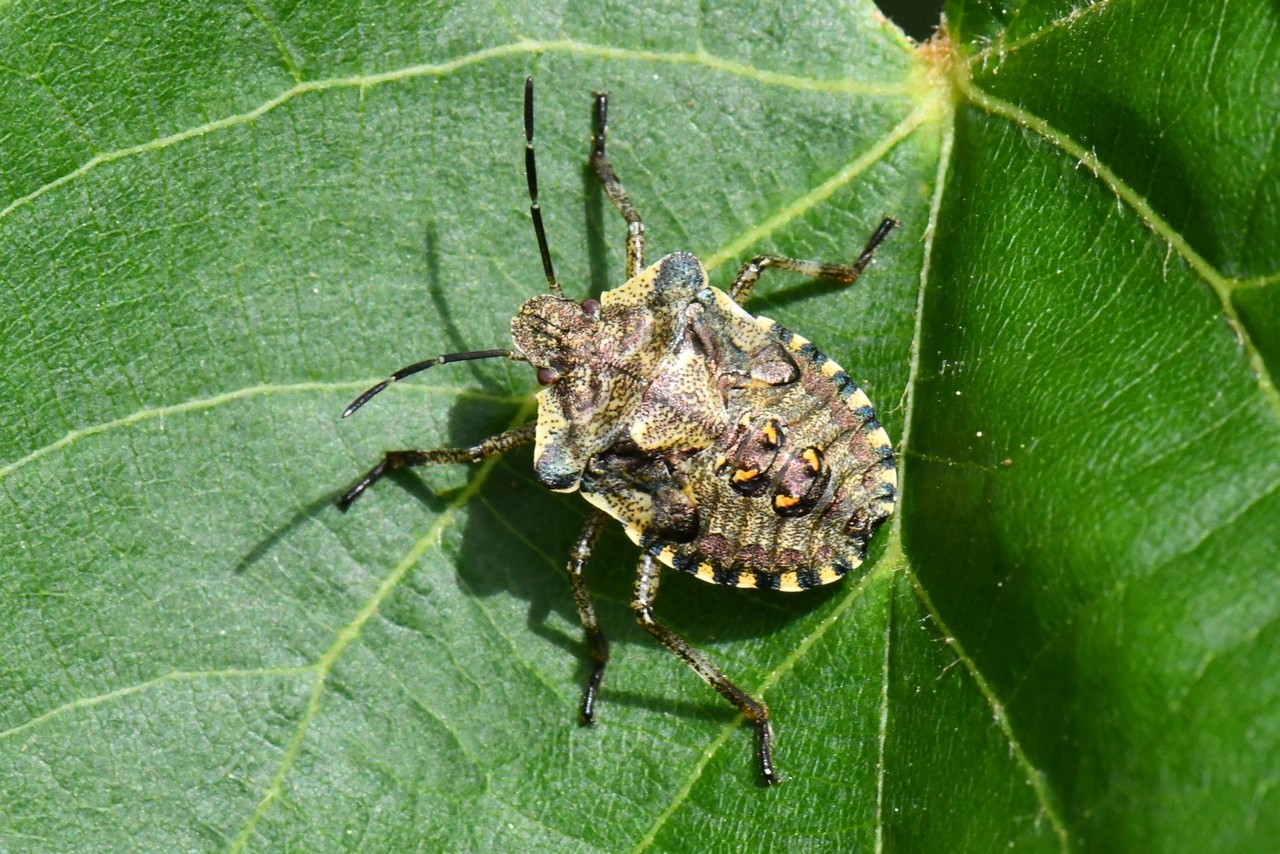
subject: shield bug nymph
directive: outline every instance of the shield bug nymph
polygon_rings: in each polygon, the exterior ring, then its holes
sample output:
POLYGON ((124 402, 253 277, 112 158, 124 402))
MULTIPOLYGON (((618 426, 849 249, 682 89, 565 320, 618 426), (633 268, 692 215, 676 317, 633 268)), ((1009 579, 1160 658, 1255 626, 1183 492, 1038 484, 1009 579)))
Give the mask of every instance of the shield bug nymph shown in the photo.
POLYGON ((539 384, 537 421, 483 440, 472 447, 391 451, 336 502, 344 510, 387 472, 404 467, 453 462, 475 462, 533 442, 535 476, 552 491, 579 492, 594 507, 571 552, 567 573, 594 665, 579 708, 583 724, 594 723, 597 694, 610 652, 582 573, 607 516, 615 518, 641 550, 631 604, 637 622, 736 707, 757 729, 759 767, 767 784, 779 781, 771 758, 773 737, 767 706, 731 682, 709 658, 656 618, 653 609, 663 565, 720 585, 796 591, 835 581, 862 563, 868 539, 892 512, 896 498, 895 455, 868 399, 843 370, 799 335, 742 308, 765 269, 774 268, 848 284, 859 278, 896 222, 885 217, 852 265, 831 264, 760 254, 742 267, 727 293, 710 286, 700 261, 688 252, 676 252, 645 268, 644 224, 617 177, 606 152, 607 94, 595 94, 590 165, 627 225, 625 283, 581 303, 565 297, 554 273, 539 206, 534 151, 532 78, 524 89, 525 164, 533 225, 550 293, 526 300, 510 323, 513 347, 445 354, 407 366, 359 396, 342 415, 349 416, 390 384, 427 368, 458 361, 499 357, 531 364, 539 384))

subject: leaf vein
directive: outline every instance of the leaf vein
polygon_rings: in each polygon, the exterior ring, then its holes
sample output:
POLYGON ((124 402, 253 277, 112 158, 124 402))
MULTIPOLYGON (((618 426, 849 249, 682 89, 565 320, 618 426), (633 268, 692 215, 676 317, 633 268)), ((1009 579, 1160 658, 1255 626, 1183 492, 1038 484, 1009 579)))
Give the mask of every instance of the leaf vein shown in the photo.
POLYGON ((1276 418, 1280 421, 1280 393, 1266 363, 1231 301, 1231 291, 1236 281, 1220 272, 1194 250, 1183 236, 1159 215, 1147 200, 1099 159, 1097 155, 1040 117, 1020 107, 977 88, 968 75, 957 75, 959 87, 966 97, 985 111, 1007 119, 1034 132, 1075 159, 1129 206, 1155 235, 1163 240, 1207 284, 1217 297, 1223 314, 1234 331, 1244 350, 1260 391, 1268 402, 1276 418))
MULTIPOLYGON (((336 382, 264 383, 204 397, 193 398, 183 402, 138 410, 128 415, 73 430, 54 442, 36 449, 21 458, 0 467, 0 481, 24 466, 87 437, 175 414, 207 410, 235 401, 274 394, 363 390, 377 381, 367 380, 336 382)), ((528 397, 503 397, 461 388, 424 385, 409 385, 405 388, 415 388, 428 393, 451 394, 464 398, 506 403, 523 403, 528 397)))
POLYGON ((942 635, 942 639, 965 668, 992 710, 996 723, 1008 742, 1016 763, 1022 768, 1063 851, 1068 851, 1071 847, 1068 831, 1054 804, 1045 781, 1045 775, 1032 764, 1013 730, 1004 706, 973 660, 949 628, 916 575, 908 568, 909 577, 917 596, 942 635))
MULTIPOLYGON (((823 638, 845 612, 858 600, 874 581, 886 579, 905 564, 900 545, 896 541, 890 543, 889 549, 873 569, 861 578, 855 586, 851 587, 812 632, 803 638, 787 656, 766 674, 753 693, 757 697, 762 697, 767 690, 793 669, 814 645, 823 638)), ((631 854, 636 854, 652 847, 658 834, 678 808, 688 800, 694 786, 711 760, 740 726, 745 718, 739 713, 722 728, 717 736, 708 743, 685 782, 673 795, 671 801, 657 816, 646 832, 631 850, 631 854)))
MULTIPOLYGON (((333 643, 314 664, 315 677, 308 703, 286 747, 277 771, 257 805, 245 821, 229 848, 232 853, 243 851, 256 827, 270 806, 282 793, 285 780, 299 754, 310 724, 318 714, 327 678, 348 646, 357 640, 368 621, 431 547, 439 544, 443 532, 460 509, 478 493, 500 458, 493 457, 480 464, 472 480, 440 514, 436 520, 383 579, 378 587, 349 623, 338 630, 333 643)), ((513 420, 513 425, 524 422, 531 413, 531 400, 513 420)))
MULTIPOLYGON (((1111 6, 1111 0, 1098 0, 1086 6, 1074 8, 1066 15, 1052 20, 1040 28, 1017 40, 1010 42, 1004 41, 1004 34, 1009 27, 1002 28, 1000 35, 993 44, 970 57, 968 61, 971 66, 983 63, 994 55, 998 63, 1004 56, 1073 24, 1090 15, 1099 13, 1111 6)), ((1015 14, 1015 18, 1026 7, 1020 7, 1015 14)))
POLYGON ((79 709, 90 708, 144 692, 172 682, 187 682, 218 679, 263 678, 290 676, 309 672, 315 669, 315 664, 288 667, 239 669, 231 668, 190 671, 173 671, 154 678, 92 696, 78 698, 48 710, 22 723, 0 732, 0 742, 34 729, 50 721, 79 709))
POLYGON ((876 786, 876 801, 874 825, 874 851, 878 854, 884 851, 884 800, 886 776, 886 749, 889 724, 891 655, 890 647, 893 627, 894 598, 891 594, 886 597, 886 604, 880 711, 880 718, 878 724, 876 786))
POLYGON ((876 143, 821 184, 781 207, 775 214, 730 242, 706 258, 704 265, 709 272, 730 259, 737 257, 777 230, 827 199, 877 162, 928 120, 936 115, 942 102, 940 98, 933 98, 922 103, 876 143))
POLYGON ((868 83, 847 79, 824 80, 770 71, 703 52, 671 52, 603 46, 569 39, 543 41, 526 40, 485 48, 445 62, 420 64, 382 72, 300 82, 248 111, 230 115, 144 142, 95 155, 78 167, 13 200, 0 211, 0 222, 15 211, 102 165, 151 151, 158 150, 210 133, 252 122, 303 94, 353 88, 362 89, 423 77, 438 77, 493 59, 524 54, 559 53, 625 61, 696 65, 769 85, 798 90, 862 96, 885 96, 908 95, 918 91, 918 85, 910 82, 868 83))
POLYGON ((269 34, 279 50, 282 60, 297 84, 303 82, 303 76, 299 66, 288 47, 279 28, 273 23, 268 20, 257 3, 252 0, 244 0, 247 8, 269 34))

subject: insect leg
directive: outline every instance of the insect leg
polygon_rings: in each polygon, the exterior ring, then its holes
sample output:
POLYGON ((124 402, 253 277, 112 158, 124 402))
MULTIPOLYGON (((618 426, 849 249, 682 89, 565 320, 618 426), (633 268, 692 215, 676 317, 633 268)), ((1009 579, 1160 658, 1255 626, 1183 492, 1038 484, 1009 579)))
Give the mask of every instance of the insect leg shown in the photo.
POLYGON ((758 758, 763 778, 767 784, 773 785, 780 781, 772 762, 773 735, 767 707, 732 683, 706 656, 692 647, 681 637, 653 616, 653 603, 657 595, 661 566, 647 554, 640 559, 631 603, 633 611, 640 625, 688 665, 706 682, 735 706, 756 727, 758 740, 758 758))
POLYGON ((533 442, 535 438, 535 424, 528 424, 485 439, 476 445, 466 448, 442 448, 430 450, 399 450, 386 452, 383 459, 371 469, 352 487, 336 500, 337 507, 344 511, 374 483, 390 472, 407 467, 445 463, 478 462, 490 457, 502 454, 515 447, 533 442))
POLYGON ((580 710, 580 721, 587 726, 595 723, 594 709, 599 687, 609 658, 608 643, 599 626, 593 603, 583 575, 583 570, 607 517, 600 510, 595 510, 582 529, 574 546, 568 566, 568 572, 577 611, 585 632, 593 663, 593 668, 582 698, 580 710))
POLYGON ((608 93, 595 93, 593 114, 593 139, 589 163, 599 178, 605 190, 626 222, 628 230, 626 249, 626 274, 628 279, 632 278, 644 264, 644 227, 639 215, 622 186, 608 158, 606 150, 607 116, 608 93))
POLYGON ((730 289, 730 297, 741 306, 749 298, 763 270, 772 267, 799 273, 811 277, 828 279, 848 285, 856 281, 870 263, 876 249, 898 223, 892 217, 885 217, 871 237, 855 262, 851 265, 832 264, 773 255, 761 255, 751 260, 741 268, 730 289))

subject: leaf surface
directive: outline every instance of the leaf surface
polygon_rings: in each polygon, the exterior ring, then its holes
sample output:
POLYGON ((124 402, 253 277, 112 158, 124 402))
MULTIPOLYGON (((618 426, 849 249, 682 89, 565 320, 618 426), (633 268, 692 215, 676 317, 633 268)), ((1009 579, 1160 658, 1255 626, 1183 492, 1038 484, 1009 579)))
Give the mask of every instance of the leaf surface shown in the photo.
POLYGON ((954 3, 948 37, 917 49, 866 4, 554 4, 531 10, 479 3, 449 9, 290 4, 4 8, 1 32, 0 330, 6 405, 0 409, 0 629, 0 847, 22 850, 948 850, 1261 850, 1277 835, 1280 402, 1273 379, 1280 362, 1279 28, 1274 3, 1012 3, 954 3), (729 707, 633 623, 628 602, 635 550, 611 527, 587 569, 613 650, 595 729, 573 724, 587 657, 563 569, 586 505, 535 484, 527 448, 475 467, 448 466, 386 479, 344 515, 331 499, 389 448, 468 444, 532 417, 532 372, 513 362, 455 364, 395 385, 346 422, 341 408, 390 369, 441 352, 503 346, 517 306, 545 286, 525 207, 520 100, 524 75, 536 77, 541 199, 557 270, 570 295, 596 294, 621 282, 624 227, 585 169, 592 90, 611 90, 610 155, 646 224, 651 259, 682 248, 698 253, 720 286, 760 251, 848 262, 885 213, 902 222, 864 278, 847 291, 770 272, 749 306, 810 338, 865 387, 901 454, 902 509, 874 540, 865 576, 796 597, 722 588, 669 572, 657 612, 772 708, 785 785, 766 791, 756 781, 751 734, 729 707))

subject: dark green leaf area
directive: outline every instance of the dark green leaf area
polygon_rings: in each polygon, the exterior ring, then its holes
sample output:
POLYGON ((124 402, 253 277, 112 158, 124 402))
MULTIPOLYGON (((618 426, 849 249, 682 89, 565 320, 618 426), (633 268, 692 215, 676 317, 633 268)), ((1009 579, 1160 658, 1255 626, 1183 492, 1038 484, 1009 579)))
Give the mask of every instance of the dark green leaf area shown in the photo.
POLYGON ((976 690, 972 663, 965 660, 939 626, 909 577, 899 576, 894 583, 888 642, 888 681, 885 687, 886 723, 885 735, 884 850, 1001 850, 1052 851, 1061 848, 1060 829, 1047 807, 1052 798, 1039 778, 1028 772, 1026 758, 1010 739, 1009 723, 999 700, 985 685, 976 690), (956 742, 951 735, 960 728, 975 735, 956 742))
POLYGON ((1280 281, 1273 278, 1270 282, 1238 286, 1231 291, 1232 304, 1238 314, 1241 329, 1255 346, 1269 376, 1273 377, 1280 376, 1280 281))
POLYGON ((1002 38, 1022 38, 1036 33, 1043 29, 1060 26, 1082 6, 1069 0, 946 0, 944 11, 947 32, 967 51, 978 49, 1002 38))
POLYGON ((1135 4, 1099 2, 1061 16, 1058 3, 1028 3, 1020 17, 1051 10, 1054 17, 1028 29, 1010 28, 975 57, 973 85, 1028 112, 1099 159, 1126 187, 1224 277, 1246 278, 1276 273, 1280 248, 1280 199, 1275 176, 1280 173, 1280 146, 1275 145, 1277 117, 1280 113, 1280 10, 1269 0, 1225 4, 1165 2, 1135 4))
MULTIPOLYGON (((1066 806, 1066 822, 1083 844, 1173 844, 1169 815, 1255 815, 1244 781, 1274 774, 1273 754, 1236 754, 1230 769, 1214 761, 1197 781, 1183 776, 1188 755, 1216 756, 1220 742, 1244 743, 1272 724, 1230 711, 1255 704, 1256 681, 1224 678, 1260 660, 1280 599, 1260 575, 1273 562, 1275 521, 1280 510, 1280 444, 1274 388, 1262 387, 1211 290, 1151 232, 1117 205, 1112 193, 1042 140, 974 108, 958 114, 956 152, 943 214, 957 225, 937 242, 937 283, 925 310, 917 420, 909 462, 912 487, 903 516, 905 546, 919 564, 920 579, 1005 704, 1031 762, 1044 771, 1066 806), (992 251, 1008 244, 1025 248, 1019 252, 992 251)), ((1177 837, 1211 849, 1253 834, 1187 818, 1177 837)))

